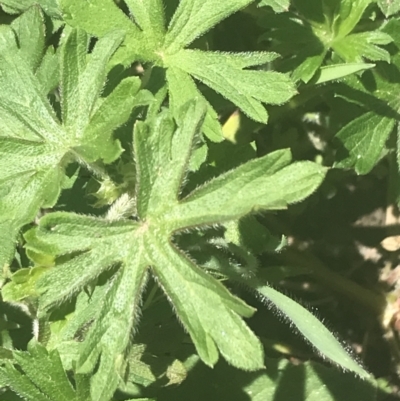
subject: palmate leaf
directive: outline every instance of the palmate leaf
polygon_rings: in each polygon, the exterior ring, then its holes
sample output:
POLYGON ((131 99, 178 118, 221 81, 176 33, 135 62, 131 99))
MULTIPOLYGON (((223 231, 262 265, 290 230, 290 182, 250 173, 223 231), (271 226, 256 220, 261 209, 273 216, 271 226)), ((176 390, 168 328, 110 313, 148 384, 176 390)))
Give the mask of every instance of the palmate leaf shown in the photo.
POLYGON ((373 61, 383 60, 389 62, 390 58, 388 51, 378 46, 389 44, 392 40, 391 36, 379 30, 355 33, 354 30, 361 19, 366 9, 374 0, 344 0, 340 2, 340 6, 336 14, 332 28, 335 34, 330 47, 338 54, 341 59, 349 63, 354 62, 361 62, 365 59, 373 61))
POLYGON ((382 60, 388 62, 390 61, 390 55, 388 51, 378 46, 386 45, 392 42, 393 40, 391 36, 381 31, 371 31, 369 32, 355 33, 339 39, 336 39, 332 45, 332 49, 339 55, 339 57, 349 63, 356 62, 361 62, 365 59, 376 61, 382 60))
POLYGON ((150 61, 160 60, 164 49, 169 48, 171 54, 189 45, 197 38, 201 36, 218 23, 233 13, 253 2, 255 0, 233 0, 228 3, 222 3, 215 0, 187 0, 181 1, 166 31, 165 27, 164 4, 163 0, 145 0, 138 2, 134 0, 126 0, 125 2, 133 16, 135 23, 134 25, 115 4, 112 0, 99 0, 95 2, 83 2, 79 0, 60 0, 65 21, 75 27, 79 27, 96 36, 101 37, 117 28, 127 32, 124 44, 126 49, 121 49, 116 58, 127 65, 133 61, 135 57, 150 61))
POLYGON ((274 60, 278 55, 271 53, 260 53, 256 54, 240 53, 235 54, 186 50, 182 50, 166 58, 167 65, 171 65, 189 74, 218 92, 238 106, 251 118, 260 122, 266 122, 269 116, 261 103, 274 104, 281 104, 287 101, 296 93, 290 81, 285 75, 275 72, 245 70, 244 68, 265 64, 274 60))
MULTIPOLYGON (((133 220, 122 218, 114 220, 83 216, 70 213, 51 213, 41 218, 39 226, 26 236, 28 249, 46 254, 65 255, 57 266, 38 280, 40 309, 42 313, 76 294, 86 286, 93 283, 102 272, 111 271, 112 277, 100 308, 101 312, 91 328, 83 344, 83 351, 78 362, 78 372, 88 373, 98 366, 93 379, 92 396, 110 397, 124 374, 125 358, 129 351, 130 335, 136 328, 140 297, 149 272, 164 292, 180 320, 190 335, 200 357, 207 365, 214 366, 220 352, 231 365, 248 370, 255 370, 263 367, 263 352, 259 341, 241 318, 251 316, 255 310, 229 292, 222 284, 196 265, 172 240, 174 233, 189 228, 200 228, 205 225, 222 223, 246 215, 254 210, 283 208, 289 203, 300 201, 314 191, 324 178, 325 169, 317 164, 302 162, 290 165, 290 151, 282 150, 249 162, 211 181, 181 200, 179 195, 190 155, 193 139, 201 130, 206 108, 199 98, 184 107, 176 124, 168 111, 164 111, 152 121, 137 124, 134 134, 134 155, 137 170, 136 213, 133 220)), ((361 373, 357 368, 342 358, 339 362, 346 368, 361 373)))
POLYGON ((292 78, 296 81, 300 80, 307 83, 317 74, 329 51, 333 51, 335 56, 346 63, 360 63, 367 60, 374 61, 384 60, 389 61, 390 57, 389 52, 381 46, 386 45, 392 41, 392 37, 386 33, 379 30, 357 32, 357 27, 366 9, 372 1, 368 0, 346 0, 338 2, 325 2, 318 0, 293 0, 292 3, 297 12, 291 12, 280 15, 268 14, 261 19, 262 24, 271 30, 260 37, 263 39, 276 41, 272 49, 286 56, 281 64, 281 71, 292 71, 292 78))
POLYGON ((17 394, 27 401, 88 401, 88 400, 82 387, 88 387, 88 380, 82 375, 75 376, 77 386, 75 390, 64 369, 57 351, 48 352, 45 347, 37 343, 30 343, 28 347, 28 351, 13 351, 13 359, 7 360, 0 368, 0 386, 5 386, 9 387, 17 394))
MULTIPOLYGON (((49 86, 53 79, 47 80, 42 70, 42 82, 34 73, 38 63, 38 56, 43 50, 21 45, 27 41, 21 40, 19 48, 15 43, 4 49, 0 56, 0 207, 1 214, 0 221, 2 245, 0 249, 0 267, 8 262, 12 256, 16 237, 21 227, 34 219, 40 208, 52 207, 56 202, 60 192, 64 177, 64 169, 69 162, 76 161, 86 165, 101 159, 108 164, 119 156, 122 150, 118 142, 112 138, 112 131, 127 120, 135 103, 135 94, 139 91, 140 81, 136 78, 127 78, 105 98, 100 98, 100 94, 106 79, 106 64, 123 39, 123 35, 119 32, 109 34, 97 43, 87 62, 88 35, 80 31, 73 30, 67 37, 60 51, 62 123, 59 121, 47 98, 44 88, 49 86)), ((19 24, 20 37, 27 36, 21 24, 30 22, 30 26, 42 26, 43 22, 35 9, 28 11, 19 24)), ((44 29, 37 27, 34 31, 44 35, 44 29)))
MULTIPOLYGON (((279 283, 279 281, 292 275, 308 274, 307 269, 297 269, 291 270, 286 267, 271 267, 257 271, 253 266, 258 264, 253 255, 252 244, 248 238, 262 236, 262 231, 258 230, 256 234, 252 233, 254 229, 254 221, 258 223, 253 216, 249 216, 239 221, 233 221, 225 225, 225 239, 219 242, 219 249, 207 247, 207 251, 197 248, 197 254, 192 252, 196 258, 206 268, 218 271, 218 273, 242 284, 257 293, 259 299, 263 301, 282 318, 286 318, 296 328, 321 356, 344 369, 355 372, 361 377, 367 378, 370 376, 365 371, 349 354, 326 327, 311 313, 301 305, 282 293, 273 288, 269 284, 279 283), (232 267, 232 254, 236 256, 241 262, 232 267), (230 250, 231 254, 226 251, 230 250)), ((196 238, 194 243, 198 244, 200 238, 196 238)), ((263 247, 267 242, 264 235, 263 247)))
POLYGON ((392 65, 380 64, 373 74, 374 86, 366 86, 360 78, 354 77, 346 82, 353 89, 343 88, 343 96, 349 100, 359 104, 370 110, 354 119, 343 127, 336 136, 340 143, 340 147, 335 166, 341 168, 354 168, 358 174, 367 174, 385 154, 385 144, 399 119, 400 103, 396 94, 400 87, 400 39, 398 32, 400 26, 398 20, 391 20, 385 27, 383 33, 390 35, 394 40, 395 50, 392 59, 392 65))
MULTIPOLYGON (((102 0, 95 2, 83 2, 79 0, 63 0, 62 5, 66 15, 66 21, 73 26, 79 26, 94 35, 101 37, 118 27, 126 32, 125 44, 113 59, 113 64, 121 63, 127 66, 136 60, 153 63, 167 69, 166 76, 169 93, 170 105, 174 117, 178 117, 179 111, 184 104, 193 98, 202 96, 192 78, 204 83, 239 107, 251 118, 266 124, 268 117, 267 112, 262 104, 281 104, 291 98, 296 92, 290 79, 284 75, 272 72, 259 67, 258 70, 247 70, 251 67, 262 66, 276 58, 276 53, 256 52, 236 55, 224 53, 193 51, 186 49, 195 39, 203 35, 214 26, 231 14, 250 4, 253 0, 231 0, 227 3, 216 0, 181 0, 168 27, 166 29, 162 0, 148 0, 139 2, 132 0, 125 0, 135 22, 134 25, 111 0, 102 0)), ((207 113, 203 131, 213 141, 223 140, 221 127, 217 119, 217 113, 207 101, 207 113)))

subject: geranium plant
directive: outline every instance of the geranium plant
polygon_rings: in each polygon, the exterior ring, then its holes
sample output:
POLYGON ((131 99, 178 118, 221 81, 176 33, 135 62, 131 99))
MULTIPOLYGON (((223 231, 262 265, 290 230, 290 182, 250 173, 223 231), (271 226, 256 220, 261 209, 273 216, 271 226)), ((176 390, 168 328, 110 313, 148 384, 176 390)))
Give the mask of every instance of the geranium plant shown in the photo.
MULTIPOLYGON (((276 270, 262 266, 258 255, 277 255, 287 243, 271 233, 262 216, 283 211, 315 194, 331 168, 355 168, 358 173, 367 173, 383 155, 383 147, 398 118, 393 95, 360 87, 365 71, 375 67, 375 62, 391 63, 391 50, 383 47, 396 43, 397 20, 365 30, 363 23, 370 9, 380 12, 374 1, 315 1, 187 0, 175 1, 149 0, 23 0, 1 0, 0 51, 0 302, 0 399, 101 401, 164 398, 165 384, 183 386, 193 367, 202 364, 213 368, 221 357, 236 369, 264 374, 263 389, 249 389, 249 399, 258 400, 277 387, 263 372, 274 363, 265 352, 265 343, 250 323, 258 305, 266 304, 312 346, 315 357, 335 367, 306 365, 311 378, 319 369, 342 370, 362 388, 376 388, 360 362, 314 314, 278 287, 281 277, 311 273, 301 269, 276 277, 276 270), (337 136, 349 153, 330 164, 318 158, 292 157, 293 145, 266 148, 255 136, 263 127, 278 126, 282 115, 329 90, 370 110, 342 127, 337 136), (256 22, 263 33, 254 41, 259 47, 232 52, 216 46, 220 23, 236 14, 256 22), (235 135, 247 125, 249 135, 243 146, 235 135), (153 341, 154 331, 166 329, 168 339, 153 341), (388 100, 383 115, 377 112, 379 102, 388 100), (21 341, 18 326, 26 331, 21 341), (158 343, 159 356, 151 350, 158 343), (373 145, 364 150, 367 139, 373 145)), ((370 292, 351 285, 341 290, 368 298, 370 292)), ((387 16, 397 12, 383 2, 377 3, 387 16)))

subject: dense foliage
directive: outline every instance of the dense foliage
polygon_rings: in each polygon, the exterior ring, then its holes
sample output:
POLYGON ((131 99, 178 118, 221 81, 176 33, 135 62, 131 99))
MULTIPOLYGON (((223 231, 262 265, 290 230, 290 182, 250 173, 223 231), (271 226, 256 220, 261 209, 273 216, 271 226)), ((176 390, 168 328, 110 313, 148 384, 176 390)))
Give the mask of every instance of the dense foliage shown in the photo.
POLYGON ((0 0, 0 400, 57 401, 181 400, 364 400, 382 400, 395 395, 400 367, 397 252, 400 248, 397 205, 400 201, 400 138, 398 134, 400 74, 400 2, 381 0, 0 0), (384 214, 380 235, 359 234, 381 208, 384 214), (368 336, 376 336, 375 348, 369 344, 368 336))

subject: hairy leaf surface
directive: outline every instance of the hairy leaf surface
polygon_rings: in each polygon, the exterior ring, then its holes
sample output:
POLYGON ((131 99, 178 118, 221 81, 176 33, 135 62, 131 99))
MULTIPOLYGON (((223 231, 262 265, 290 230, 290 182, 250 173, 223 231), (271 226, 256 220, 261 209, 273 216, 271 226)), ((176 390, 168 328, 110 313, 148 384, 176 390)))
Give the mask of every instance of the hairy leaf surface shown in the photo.
POLYGON ((73 400, 80 401, 86 401, 87 399, 82 397, 79 389, 75 390, 68 378, 60 359, 59 355, 56 351, 48 352, 45 347, 33 341, 29 346, 27 351, 13 351, 13 359, 8 361, 2 366, 0 366, 0 386, 8 386, 17 394, 29 401, 69 401, 73 400))
POLYGON ((123 81, 107 98, 101 99, 100 94, 106 78, 106 64, 123 39, 120 33, 113 33, 100 40, 87 60, 88 36, 79 30, 72 30, 61 49, 61 89, 62 123, 57 117, 43 89, 47 85, 46 81, 41 82, 34 72, 39 60, 38 56, 43 50, 30 47, 23 23, 37 27, 36 31, 43 36, 45 28, 39 29, 43 22, 35 7, 23 15, 19 24, 20 48, 11 47, 0 55, 0 129, 0 169, 0 226, 5 239, 0 252, 0 267, 8 262, 13 254, 14 243, 20 228, 34 219, 40 208, 52 207, 57 201, 64 177, 64 170, 70 161, 78 161, 85 165, 101 159, 107 163, 114 161, 121 153, 121 146, 112 137, 113 130, 128 119, 135 101, 135 95, 139 89, 138 79, 130 78, 123 81))
POLYGON ((395 50, 392 60, 392 65, 382 64, 378 65, 377 71, 373 74, 374 86, 365 86, 362 79, 354 77, 346 81, 353 90, 343 89, 344 97, 371 110, 353 120, 343 127, 336 135, 340 142, 339 155, 336 165, 343 168, 354 167, 358 174, 366 174, 371 170, 385 153, 385 144, 399 118, 400 105, 397 93, 400 87, 400 74, 399 70, 400 62, 400 38, 397 33, 400 26, 398 20, 393 20, 385 26, 383 33, 390 35, 394 40, 395 50))
MULTIPOLYGON (((262 352, 257 339, 238 316, 250 316, 254 311, 232 295, 220 284, 191 263, 175 247, 171 247, 170 238, 174 228, 161 218, 168 205, 178 205, 178 194, 191 147, 192 137, 200 130, 205 110, 201 105, 192 105, 173 135, 173 121, 163 114, 151 127, 138 127, 135 137, 139 178, 137 200, 139 223, 122 220, 111 223, 105 220, 56 213, 44 217, 30 248, 60 255, 79 252, 76 256, 62 264, 40 280, 40 287, 42 292, 41 307, 45 309, 72 295, 94 280, 101 272, 114 266, 121 266, 110 290, 111 295, 103 310, 107 317, 108 325, 117 325, 120 329, 107 331, 114 338, 106 342, 105 357, 112 355, 114 364, 128 344, 129 334, 123 340, 114 337, 122 332, 128 333, 132 330, 134 323, 132 319, 134 306, 140 298, 140 290, 144 283, 145 272, 150 267, 164 289, 194 341, 199 353, 207 364, 213 365, 218 358, 217 347, 235 365, 248 369, 254 369, 262 366, 262 352), (122 308, 125 318, 119 318, 113 307, 118 287, 119 308, 122 302, 132 306, 122 308), (222 332, 228 333, 231 329, 236 331, 237 345, 223 341, 222 332), (215 306, 221 303, 219 315, 208 315, 207 311, 210 304, 205 301, 213 298, 215 306), (179 287, 188 289, 179 295, 175 291, 177 279, 183 280, 179 287), (250 345, 244 353, 239 347, 240 340, 250 345), (131 279, 138 276, 137 284, 131 279), (165 174, 159 174, 162 167, 165 174)), ((89 336, 87 349, 92 351, 94 342, 98 345, 95 349, 101 348, 101 337, 106 335, 100 318, 92 333, 101 332, 89 336)), ((92 361, 89 366, 93 368, 96 361, 96 350, 85 358, 92 361)))
MULTIPOLYGON (((93 379, 96 384, 93 391, 103 388, 105 394, 112 394, 125 370, 124 356, 129 349, 130 335, 137 326, 137 314, 140 307, 140 296, 149 271, 156 279, 183 325, 190 335, 200 357, 207 364, 212 366, 217 362, 219 353, 233 365, 250 371, 263 367, 263 353, 259 341, 241 318, 251 316, 255 310, 229 292, 221 283, 198 267, 172 240, 173 234, 188 227, 194 228, 238 218, 253 211, 280 208, 304 198, 314 191, 325 175, 325 169, 310 162, 290 163, 290 151, 282 150, 249 162, 211 181, 182 200, 179 195, 187 166, 193 139, 201 130, 206 108, 200 100, 185 105, 176 123, 168 112, 161 113, 155 120, 137 124, 134 135, 134 148, 137 172, 136 205, 137 211, 134 221, 121 217, 114 221, 65 213, 53 213, 42 218, 39 227, 27 237, 29 250, 51 254, 70 256, 39 280, 40 306, 45 310, 80 292, 84 287, 94 283, 98 275, 109 270, 114 272, 102 304, 101 311, 84 342, 84 351, 79 361, 79 372, 88 373, 94 369, 100 357, 99 367, 93 379)), ((344 353, 334 359, 326 347, 341 348, 334 338, 318 347, 321 352, 342 366, 360 374, 364 371, 344 353)), ((299 329, 305 336, 309 336, 298 321, 299 329)), ((291 316, 291 311, 285 308, 285 313, 291 316)), ((280 301, 275 299, 278 309, 280 301)))
MULTIPOLYGON (((192 42, 231 14, 250 4, 253 0, 232 0, 227 3, 214 0, 201 1, 195 0, 185 0, 180 2, 166 30, 162 2, 158 0, 149 0, 141 3, 131 0, 126 2, 136 24, 130 23, 117 6, 111 4, 113 0, 101 0, 95 3, 76 0, 64 0, 62 4, 68 16, 67 21, 73 26, 81 27, 92 34, 101 37, 118 28, 126 33, 124 45, 113 59, 112 65, 120 63, 126 66, 136 60, 154 63, 167 69, 167 77, 170 104, 176 119, 183 104, 195 97, 201 96, 191 77, 205 84, 222 95, 244 111, 250 118, 266 124, 268 115, 262 103, 271 104, 282 104, 291 98, 296 92, 290 79, 284 75, 268 71, 264 68, 249 70, 245 68, 263 65, 272 61, 277 55, 272 53, 260 52, 237 54, 196 51, 186 49, 192 42), (92 22, 96 19, 102 21, 101 24, 92 22)), ((204 125, 204 132, 212 141, 221 141, 223 137, 217 114, 211 105, 207 103, 206 121, 204 125)))

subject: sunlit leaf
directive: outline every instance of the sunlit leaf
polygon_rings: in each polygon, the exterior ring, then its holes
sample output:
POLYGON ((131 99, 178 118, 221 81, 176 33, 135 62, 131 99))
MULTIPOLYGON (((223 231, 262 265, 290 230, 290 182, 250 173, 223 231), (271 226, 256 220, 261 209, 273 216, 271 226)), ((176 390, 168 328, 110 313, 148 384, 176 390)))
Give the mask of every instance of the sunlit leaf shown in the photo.
MULTIPOLYGON (((215 0, 200 1, 196 0, 185 0, 180 2, 166 31, 162 5, 159 0, 150 0, 143 2, 127 1, 128 8, 134 16, 136 24, 131 23, 111 0, 101 0, 95 3, 82 2, 78 0, 64 0, 62 3, 67 15, 66 19, 71 25, 80 27, 90 33, 99 37, 118 29, 126 33, 123 45, 113 58, 111 65, 122 64, 126 66, 136 60, 153 63, 166 69, 166 77, 168 85, 170 104, 175 118, 183 104, 195 97, 202 96, 192 79, 193 78, 204 83, 231 101, 253 119, 263 123, 267 123, 267 113, 262 104, 281 104, 289 100, 296 92, 292 83, 287 76, 260 68, 256 70, 247 68, 261 65, 271 62, 278 55, 271 53, 259 52, 235 54, 196 51, 184 49, 196 39, 231 14, 250 4, 253 0, 233 0, 226 4, 215 0)), ((224 140, 217 114, 211 104, 207 104, 207 112, 203 129, 206 136, 213 141, 218 142, 224 140)))
POLYGON ((393 41, 390 35, 379 31, 372 31, 370 32, 365 32, 352 34, 340 39, 335 40, 332 46, 333 50, 344 60, 349 63, 360 63, 365 59, 375 61, 383 60, 389 62, 390 60, 390 56, 388 51, 380 47, 380 45, 386 45, 393 41))
MULTIPOLYGON (((0 222, 1 230, 4 234, 4 240, 0 253, 0 267, 13 256, 14 243, 19 230, 23 225, 33 220, 41 207, 53 207, 59 195, 64 174, 64 169, 69 162, 76 160, 85 164, 101 159, 107 162, 113 161, 122 151, 119 143, 112 138, 113 130, 128 119, 135 102, 135 95, 139 89, 138 79, 126 79, 106 99, 99 99, 106 77, 106 64, 122 40, 121 33, 113 33, 105 37, 97 43, 88 62, 86 58, 88 37, 80 31, 71 31, 61 52, 61 86, 62 122, 59 121, 43 89, 49 82, 40 82, 33 72, 34 66, 38 64, 35 58, 24 57, 25 53, 38 57, 36 50, 32 53, 29 42, 18 50, 11 48, 0 55, 0 84, 2 88, 0 95, 0 151, 1 155, 0 168, 0 222), (101 118, 96 111, 102 112, 101 118)), ((41 23, 37 13, 28 12, 26 18, 41 23)), ((21 30, 20 35, 28 36, 21 30)))
POLYGON ((8 386, 17 394, 29 401, 69 401, 73 400, 82 401, 86 401, 78 396, 63 367, 59 356, 57 352, 49 352, 41 345, 37 343, 31 343, 27 351, 13 351, 13 360, 8 361, 4 366, 0 366, 0 385, 4 385, 8 386))
POLYGON ((237 54, 217 53, 188 50, 183 50, 178 53, 168 57, 166 61, 169 65, 178 67, 221 94, 239 107, 250 117, 257 121, 266 123, 267 119, 267 113, 261 103, 274 104, 281 104, 287 101, 296 93, 290 79, 284 75, 274 72, 258 70, 245 70, 245 68, 265 64, 276 58, 275 54, 271 53, 237 54))
POLYGON ((125 356, 128 350, 131 334, 138 324, 136 317, 140 306, 140 295, 149 271, 153 275, 172 305, 178 317, 190 335, 199 355, 206 364, 212 366, 217 362, 219 353, 233 365, 250 371, 263 367, 263 354, 260 342, 243 321, 241 317, 250 317, 254 310, 232 294, 218 281, 198 267, 177 247, 170 242, 174 233, 189 226, 194 227, 248 214, 256 208, 263 209, 282 207, 302 199, 315 190, 324 177, 325 169, 315 164, 307 162, 289 165, 291 156, 289 151, 283 150, 249 162, 213 180, 187 198, 180 201, 179 196, 194 138, 201 132, 206 106, 199 99, 184 106, 176 123, 168 112, 164 112, 153 121, 137 124, 134 135, 134 147, 137 170, 136 207, 137 215, 133 221, 122 217, 112 221, 106 219, 74 215, 70 213, 52 213, 43 217, 38 228, 26 236, 31 251, 70 256, 39 280, 40 308, 44 311, 77 294, 86 286, 94 282, 101 273, 114 269, 98 316, 85 340, 78 366, 80 372, 89 374, 100 363, 93 380, 92 396, 98 397, 112 394, 125 372, 125 356), (208 196, 218 202, 194 201, 208 196))

